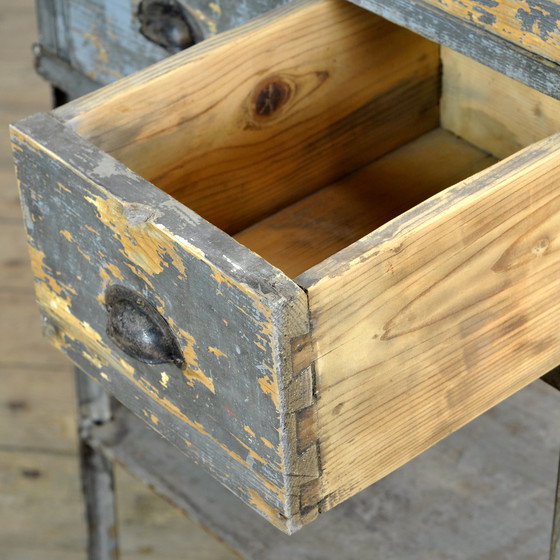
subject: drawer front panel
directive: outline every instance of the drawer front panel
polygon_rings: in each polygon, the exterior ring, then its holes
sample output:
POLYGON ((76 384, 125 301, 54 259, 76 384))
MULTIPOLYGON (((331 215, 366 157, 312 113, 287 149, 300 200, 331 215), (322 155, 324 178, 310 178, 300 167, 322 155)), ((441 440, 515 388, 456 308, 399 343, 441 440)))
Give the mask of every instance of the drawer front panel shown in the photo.
POLYGON ((290 338, 304 334, 308 307, 303 291, 271 266, 111 158, 91 146, 49 116, 40 114, 19 125, 14 133, 15 153, 28 233, 38 301, 44 317, 45 332, 50 341, 130 408, 186 453, 205 464, 217 478, 279 525, 292 515, 285 479, 290 459, 285 449, 287 437, 283 388, 290 380, 290 338), (140 362, 121 351, 107 335, 106 290, 115 284, 138 292, 163 315, 178 341, 186 364, 183 370, 171 363, 153 365, 140 362))
MULTIPOLYGON (((162 17, 158 6, 172 5, 178 13, 185 13, 194 39, 199 41, 236 26, 285 2, 285 0, 253 0, 242 2, 231 0, 216 0, 212 2, 200 0, 151 0, 142 2, 138 0, 52 0, 37 3, 42 47, 65 61, 98 84, 107 84, 141 69, 166 57, 176 50, 169 50, 158 44, 158 36, 162 35, 159 43, 174 39, 165 35, 165 25, 159 25, 162 17), (148 21, 151 28, 157 30, 149 38, 141 32, 142 23, 139 14, 141 4, 156 4, 148 21)), ((169 18, 168 27, 173 25, 174 18, 169 18)))

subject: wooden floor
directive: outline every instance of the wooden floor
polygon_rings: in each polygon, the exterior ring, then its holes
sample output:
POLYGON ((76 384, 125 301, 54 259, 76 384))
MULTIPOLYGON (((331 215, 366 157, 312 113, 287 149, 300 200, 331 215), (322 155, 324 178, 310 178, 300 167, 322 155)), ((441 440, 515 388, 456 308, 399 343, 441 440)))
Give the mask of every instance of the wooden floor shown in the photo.
MULTIPOLYGON (((65 359, 42 341, 38 314, 35 307, 6 129, 9 122, 31 113, 49 109, 50 90, 33 72, 30 44, 37 39, 32 0, 0 0, 0 214, 0 487, 0 560, 85 560, 85 537, 77 462, 72 371, 65 359)), ((503 449, 503 461, 488 484, 495 486, 507 479, 508 504, 517 503, 529 526, 537 515, 542 517, 541 530, 519 535, 519 541, 488 548, 486 552, 472 552, 465 540, 500 543, 502 529, 499 503, 483 504, 478 511, 488 510, 487 517, 479 518, 476 533, 462 532, 463 545, 452 554, 438 552, 438 542, 423 551, 405 548, 406 528, 392 521, 400 516, 398 510, 410 509, 406 502, 385 500, 387 512, 378 504, 372 533, 382 531, 378 543, 394 543, 371 551, 371 560, 540 560, 547 545, 547 520, 551 518, 554 482, 560 433, 557 428, 560 417, 553 390, 539 382, 500 406, 507 411, 507 424, 501 424, 500 415, 491 410, 485 424, 478 424, 455 438, 479 437, 481 443, 448 458, 451 473, 454 461, 464 472, 467 454, 472 478, 482 481, 489 464, 487 454, 496 448, 503 449), (503 431, 481 428, 489 425, 504 426, 503 431), (537 427, 533 432, 522 428, 528 422, 537 427), (515 439, 516 433, 521 434, 514 446, 503 443, 515 439), (523 455, 524 442, 531 453, 523 455), (532 433, 531 442, 522 440, 532 433)), ((123 558, 132 560, 149 559, 224 560, 237 557, 120 469, 118 473, 119 516, 123 558)), ((423 514, 414 516, 427 536, 443 524, 436 508, 430 508, 430 501, 440 491, 428 489, 447 485, 436 469, 430 473, 420 502, 426 498, 423 514)), ((380 486, 392 495, 397 495, 389 486, 410 476, 418 483, 416 472, 423 472, 417 461, 417 471, 402 469, 398 475, 380 486)), ((455 511, 457 527, 440 539, 441 550, 455 550, 451 539, 461 532, 461 511, 455 511)), ((458 489, 467 504, 474 491, 467 483, 458 489)), ((367 514, 367 504, 357 495, 358 506, 367 514)), ((303 530, 292 542, 305 537, 303 530)), ((472 520, 465 519, 466 526, 473 526, 472 520)), ((516 515, 509 505, 507 514, 516 515)), ((288 559, 299 560, 296 553, 288 559)))
MULTIPOLYGON (((50 88, 34 73, 31 46, 37 39, 33 0, 0 0, 0 181, 0 414, 0 560, 85 560, 85 538, 76 449, 74 390, 71 367, 63 356, 48 346, 41 338, 39 317, 35 308, 32 283, 24 239, 7 131, 7 124, 29 114, 50 109, 50 88)), ((120 529, 124 559, 201 560, 230 560, 236 556, 120 468, 118 474, 120 529)))

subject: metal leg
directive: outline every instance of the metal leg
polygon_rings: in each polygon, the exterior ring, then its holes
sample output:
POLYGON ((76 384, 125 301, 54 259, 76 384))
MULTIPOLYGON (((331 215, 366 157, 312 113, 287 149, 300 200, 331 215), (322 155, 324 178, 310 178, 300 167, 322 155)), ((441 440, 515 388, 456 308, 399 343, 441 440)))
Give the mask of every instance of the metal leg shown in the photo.
MULTIPOLYGON (((559 464, 556 492, 554 514, 550 553, 550 560, 560 560, 560 466, 559 464)), ((557 367, 541 378, 560 391, 560 367, 557 367)))
POLYGON ((550 560, 560 560, 560 466, 559 464, 555 501, 555 505, 552 532, 550 555, 550 560))
POLYGON ((101 452, 90 445, 92 428, 111 421, 112 416, 111 405, 111 399, 96 382, 92 381, 80 370, 76 368, 75 375, 79 409, 79 426, 81 461, 82 485, 85 502, 88 533, 88 560, 113 560, 119 558, 116 506, 115 501, 113 467, 112 462, 101 452))

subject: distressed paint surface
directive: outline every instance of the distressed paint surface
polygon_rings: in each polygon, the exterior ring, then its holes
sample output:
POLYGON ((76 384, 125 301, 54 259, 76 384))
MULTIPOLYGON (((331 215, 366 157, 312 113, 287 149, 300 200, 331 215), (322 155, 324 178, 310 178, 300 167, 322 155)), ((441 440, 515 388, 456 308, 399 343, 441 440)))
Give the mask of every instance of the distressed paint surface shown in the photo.
POLYGON ((551 0, 423 0, 428 4, 438 8, 450 15, 477 26, 518 45, 531 52, 560 63, 560 2, 551 0))
POLYGON ((531 0, 521 2, 489 0, 479 1, 472 0, 462 1, 442 0, 444 4, 437 0, 393 0, 389 2, 382 0, 351 0, 352 2, 393 22, 410 29, 442 45, 446 46, 555 98, 560 98, 560 57, 558 53, 558 21, 560 8, 558 2, 531 0), (492 24, 493 16, 489 10, 500 12, 500 21, 510 16, 516 22, 511 29, 499 25, 499 34, 495 32, 497 23, 492 24), (466 12, 470 10, 473 17, 454 17, 451 13, 466 12), (513 13, 513 5, 527 13, 523 18, 521 11, 516 17, 513 13), (480 15, 490 23, 480 22, 480 15), (479 6, 479 10, 474 9, 475 4, 479 6), (531 51, 529 45, 536 45, 531 51), (486 11, 481 13, 482 5, 486 11), (541 22, 546 19, 546 26, 541 22))
POLYGON ((13 140, 38 301, 44 317, 46 336, 82 369, 102 383, 110 392, 182 450, 203 465, 225 485, 283 529, 292 530, 298 523, 299 497, 291 474, 300 474, 290 445, 294 434, 288 423, 283 393, 291 379, 290 337, 301 335, 307 329, 307 305, 304 292, 281 273, 187 209, 67 129, 49 115, 37 115, 15 125, 13 140), (107 314, 103 301, 106 288, 117 283, 139 292, 163 314, 178 337, 188 366, 182 371, 171 364, 147 365, 131 359, 114 346, 105 333, 107 314))
MULTIPOLYGON (((37 1, 40 18, 41 41, 51 51, 98 84, 103 85, 135 72, 168 56, 169 52, 149 40, 140 33, 140 23, 137 17, 139 0, 50 0, 46 3, 37 1)), ((201 40, 233 27, 286 2, 286 0, 244 0, 240 2, 233 0, 191 0, 181 3, 190 13, 198 28, 195 32, 196 39, 201 40)))

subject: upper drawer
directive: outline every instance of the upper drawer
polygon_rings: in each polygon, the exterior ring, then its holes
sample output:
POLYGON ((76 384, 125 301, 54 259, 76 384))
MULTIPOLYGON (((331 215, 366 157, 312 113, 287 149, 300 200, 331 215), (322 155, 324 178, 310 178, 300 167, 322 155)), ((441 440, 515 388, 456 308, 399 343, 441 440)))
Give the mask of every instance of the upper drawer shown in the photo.
POLYGON ((197 42, 236 26, 259 14, 284 3, 288 0, 261 0, 249 2, 240 2, 234 0, 106 0, 53 0, 45 2, 36 2, 41 44, 35 47, 37 70, 53 84, 70 94, 82 95, 101 85, 110 83, 139 70, 197 42))
POLYGON ((556 98, 560 98, 560 2, 552 0, 371 0, 351 0, 359 5, 443 45, 447 46, 556 98))
POLYGON ((560 362, 560 302, 554 296, 560 287, 560 137, 550 136, 560 129, 560 102, 348 3, 335 0, 302 1, 187 50, 140 73, 49 113, 32 116, 12 126, 14 149, 38 297, 48 338, 127 406, 277 526, 289 533, 404 463, 560 362))

